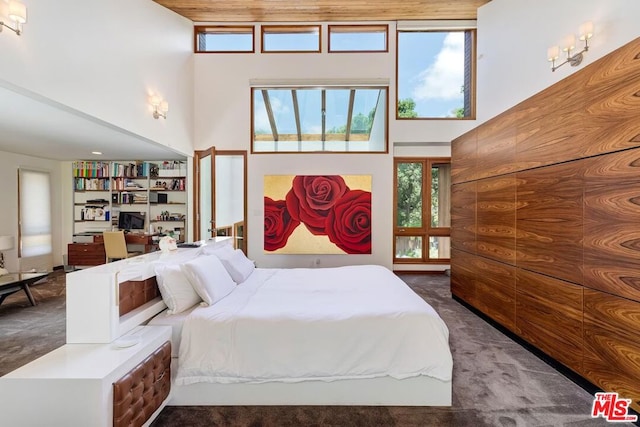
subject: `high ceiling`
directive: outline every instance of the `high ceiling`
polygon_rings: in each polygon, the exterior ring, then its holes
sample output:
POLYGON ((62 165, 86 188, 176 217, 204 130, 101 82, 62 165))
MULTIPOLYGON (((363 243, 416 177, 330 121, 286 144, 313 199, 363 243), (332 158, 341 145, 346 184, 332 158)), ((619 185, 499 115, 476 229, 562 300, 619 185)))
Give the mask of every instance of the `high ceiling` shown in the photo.
MULTIPOLYGON (((150 160, 161 158, 177 158, 181 156, 166 147, 73 110, 57 105, 53 102, 0 84, 0 151, 11 152, 62 160, 81 159, 101 159, 88 150, 103 150, 105 158, 114 159, 143 158, 150 160)), ((195 22, 316 22, 339 21, 381 21, 437 19, 450 20, 476 18, 478 8, 491 0, 355 0, 153 0, 195 22)))
POLYGON ((195 22, 282 22, 337 21, 384 21, 407 20, 425 20, 436 19, 443 20, 476 19, 478 8, 491 0, 398 0, 394 1, 384 0, 188 0, 153 0, 158 3, 195 22))

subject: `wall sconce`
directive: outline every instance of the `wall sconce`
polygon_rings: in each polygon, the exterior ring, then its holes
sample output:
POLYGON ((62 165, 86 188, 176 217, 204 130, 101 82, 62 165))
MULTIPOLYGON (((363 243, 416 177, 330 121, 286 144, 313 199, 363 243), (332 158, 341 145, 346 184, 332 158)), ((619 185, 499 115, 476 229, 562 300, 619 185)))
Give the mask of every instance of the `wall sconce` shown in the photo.
POLYGON ((4 0, 0 0, 0 33, 3 29, 5 27, 14 32, 19 36, 22 31, 22 24, 26 23, 27 19, 27 10, 24 4, 16 0, 10 0, 8 3, 4 0), (15 28, 7 24, 8 21, 13 21, 15 25, 15 28))
POLYGON ((10 250, 14 248, 14 240, 13 236, 0 236, 0 276, 7 274, 9 272, 5 269, 4 260, 4 256, 2 251, 10 250))
POLYGON ((583 54, 589 50, 588 40, 593 36, 593 22, 586 22, 580 26, 579 33, 579 40, 584 42, 584 46, 581 51, 574 54, 570 53, 575 49, 576 40, 574 35, 571 35, 566 38, 563 43, 562 51, 566 53, 566 60, 556 66, 556 60, 558 60, 560 53, 560 49, 558 46, 554 46, 548 49, 548 61, 552 63, 551 70, 553 72, 562 66, 568 63, 574 67, 580 65, 583 59, 583 54))
POLYGON ((149 101, 153 109, 152 115, 156 119, 162 118, 166 119, 168 110, 168 102, 164 100, 158 95, 151 96, 149 101))

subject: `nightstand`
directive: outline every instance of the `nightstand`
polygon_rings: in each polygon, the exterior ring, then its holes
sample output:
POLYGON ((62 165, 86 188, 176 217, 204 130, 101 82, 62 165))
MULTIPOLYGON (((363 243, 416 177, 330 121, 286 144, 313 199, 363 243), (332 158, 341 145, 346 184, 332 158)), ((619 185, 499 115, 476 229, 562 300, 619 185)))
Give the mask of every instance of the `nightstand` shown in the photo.
MULTIPOLYGON (((114 394, 114 383, 127 383, 132 390, 146 385, 131 383, 140 380, 140 370, 153 371, 149 364, 155 365, 153 384, 163 382, 153 386, 167 396, 157 402, 157 407, 150 411, 145 402, 145 425, 150 423, 167 403, 170 386, 170 373, 169 366, 158 368, 158 357, 167 357, 170 365, 170 346, 171 328, 166 326, 140 326, 125 335, 139 337, 139 343, 123 348, 117 346, 118 340, 107 344, 67 344, 0 378, 0 393, 3 407, 1 417, 3 425, 40 426, 44 425, 110 427, 114 425, 114 394)), ((128 410, 120 404, 115 413, 125 414, 128 410)))

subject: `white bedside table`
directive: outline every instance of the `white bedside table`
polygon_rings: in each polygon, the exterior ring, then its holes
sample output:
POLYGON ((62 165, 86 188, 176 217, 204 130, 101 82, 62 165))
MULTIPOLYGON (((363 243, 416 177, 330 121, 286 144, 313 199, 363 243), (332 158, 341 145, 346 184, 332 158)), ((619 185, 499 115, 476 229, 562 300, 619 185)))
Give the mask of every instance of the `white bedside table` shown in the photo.
MULTIPOLYGON (((101 344, 67 344, 0 378, 0 418, 3 425, 18 426, 78 426, 109 427, 113 425, 113 384, 171 338, 171 328, 166 326, 140 326, 126 335, 139 335, 140 340, 137 344, 124 348, 119 348, 115 343, 101 344)), ((168 397, 149 419, 147 425, 152 421, 166 404, 168 397)))

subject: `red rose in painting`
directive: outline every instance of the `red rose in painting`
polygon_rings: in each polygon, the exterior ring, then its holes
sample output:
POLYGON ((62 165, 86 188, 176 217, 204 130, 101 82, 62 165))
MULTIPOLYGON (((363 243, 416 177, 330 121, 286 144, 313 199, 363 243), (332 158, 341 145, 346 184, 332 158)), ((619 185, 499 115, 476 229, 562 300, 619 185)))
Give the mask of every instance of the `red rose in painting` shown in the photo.
POLYGON ((326 232, 331 242, 349 254, 371 254, 371 193, 363 190, 351 190, 344 195, 341 199, 337 201, 327 217, 327 223, 326 232))
POLYGON ((293 218, 305 224, 305 225, 313 235, 326 235, 325 229, 326 219, 330 211, 335 204, 349 189, 341 176, 334 175, 332 176, 298 176, 294 177, 291 189, 286 196, 286 202, 287 208, 293 218))
POLYGON ((293 231, 301 222, 292 218, 287 209, 286 203, 283 199, 275 201, 268 197, 264 197, 264 249, 267 251, 274 251, 285 246, 289 237, 293 231))

